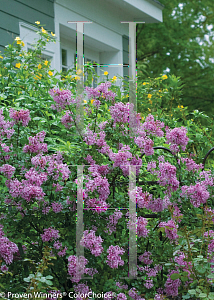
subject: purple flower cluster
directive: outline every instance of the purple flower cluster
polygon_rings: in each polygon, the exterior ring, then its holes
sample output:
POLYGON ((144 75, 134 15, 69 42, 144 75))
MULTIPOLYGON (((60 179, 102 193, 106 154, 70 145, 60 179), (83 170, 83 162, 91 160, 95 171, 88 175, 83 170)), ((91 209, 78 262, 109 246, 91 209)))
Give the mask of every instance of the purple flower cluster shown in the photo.
POLYGON ((136 187, 136 198, 137 204, 139 208, 146 208, 148 204, 152 201, 152 198, 153 196, 147 192, 142 192, 142 187, 136 187))
POLYGON ((129 174, 129 165, 136 165, 136 175, 139 175, 140 169, 142 165, 142 159, 138 158, 140 157, 138 155, 137 158, 132 156, 131 152, 129 152, 130 148, 128 145, 123 145, 125 146, 122 146, 118 153, 113 153, 112 150, 109 154, 109 158, 113 161, 114 161, 113 167, 119 167, 122 169, 124 176, 128 176, 129 174))
POLYGON ((147 266, 141 267, 137 266, 139 271, 142 272, 144 272, 146 276, 146 280, 144 284, 144 285, 147 289, 151 289, 154 285, 152 276, 153 277, 156 277, 159 271, 160 272, 162 270, 162 266, 158 265, 155 265, 154 268, 153 268, 148 265, 147 266))
POLYGON ((91 230, 86 230, 85 232, 84 230, 84 235, 80 242, 80 246, 81 245, 85 247, 91 251, 91 253, 97 257, 98 256, 100 256, 103 250, 103 246, 102 248, 101 244, 103 241, 103 240, 100 236, 98 237, 95 236, 95 231, 91 230))
POLYGON ((195 207, 199 207, 202 204, 206 203, 206 202, 210 196, 210 194, 207 190, 206 185, 205 185, 201 183, 196 183, 196 185, 184 186, 181 187, 182 192, 180 195, 181 197, 185 197, 186 195, 189 199, 190 197, 190 201, 195 207))
MULTIPOLYGON (((171 203, 168 197, 169 196, 165 196, 162 200, 162 198, 153 198, 153 195, 148 193, 149 192, 142 192, 142 188, 140 187, 136 187, 136 201, 139 208, 145 208, 154 212, 160 212, 167 208, 171 203)), ((135 191, 131 191, 132 196, 134 192, 135 191)))
POLYGON ((214 185, 214 181, 213 177, 211 173, 211 170, 207 171, 203 171, 199 173, 199 177, 198 181, 205 185, 206 186, 212 186, 214 185), (201 180, 204 179, 203 181, 201 180))
POLYGON ((118 268, 118 266, 123 266, 124 264, 124 262, 119 255, 121 255, 125 253, 125 250, 117 245, 115 246, 111 245, 107 250, 108 254, 107 258, 108 260, 106 261, 108 265, 112 268, 118 268))
POLYGON ((198 171, 203 168, 203 164, 196 164, 194 160, 190 158, 181 158, 182 163, 184 163, 184 161, 186 165, 186 169, 185 170, 194 172, 198 171))
POLYGON ((113 214, 109 216, 110 217, 105 219, 109 219, 109 225, 108 223, 107 228, 109 230, 105 230, 106 233, 112 234, 112 232, 116 231, 116 226, 118 222, 119 219, 123 216, 122 212, 121 212, 116 209, 116 210, 113 214))
POLYGON ((33 199, 43 199, 43 198, 45 195, 41 186, 34 185, 25 180, 22 180, 22 182, 20 182, 16 179, 12 180, 10 180, 6 181, 6 185, 8 188, 11 195, 11 196, 16 198, 20 197, 24 199, 28 202, 33 201, 33 199))
POLYGON ((71 115, 73 115, 73 113, 67 110, 65 113, 65 115, 61 118, 61 122, 65 127, 69 129, 74 125, 73 123, 74 121, 71 115))
POLYGON ((151 252, 149 252, 145 251, 143 254, 138 257, 138 258, 142 263, 142 260, 144 264, 149 265, 153 263, 153 261, 151 258, 150 260, 151 252))
POLYGON ((57 202, 53 202, 52 205, 52 210, 56 213, 58 213, 62 211, 63 207, 63 205, 61 203, 57 202))
POLYGON ((79 258, 74 255, 72 255, 68 257, 68 272, 71 277, 71 281, 74 282, 78 283, 81 279, 81 275, 87 272, 85 267, 88 262, 88 261, 85 257, 81 256, 79 258))
POLYGON ((141 150, 141 152, 148 156, 154 154, 154 150, 153 147, 154 143, 150 138, 142 136, 136 136, 138 137, 134 137, 134 140, 136 144, 141 150))
POLYGON ((137 294, 137 292, 136 288, 131 288, 128 293, 128 294, 132 299, 137 300, 145 300, 145 299, 141 297, 141 296, 137 294))
POLYGON ((49 228, 44 229, 44 234, 41 234, 42 240, 44 242, 46 242, 54 240, 59 238, 59 231, 54 229, 51 227, 49 228))
POLYGON ((23 152, 28 153, 26 152, 35 153, 39 153, 48 152, 47 145, 46 143, 43 143, 46 133, 43 131, 40 132, 35 135, 37 136, 32 137, 31 135, 28 139, 29 141, 29 145, 25 145, 23 148, 23 152))
POLYGON ((167 222, 161 222, 159 225, 160 228, 164 228, 165 230, 166 236, 171 240, 176 240, 178 238, 177 231, 178 226, 179 225, 175 224, 174 219, 173 221, 172 219, 167 222))
POLYGON ((142 217, 138 217, 137 220, 137 235, 140 237, 147 237, 149 232, 149 231, 146 227, 148 223, 148 220, 142 217))
POLYGON ((79 283, 78 285, 74 285, 74 290, 77 294, 78 292, 76 299, 78 300, 82 300, 83 298, 79 295, 81 294, 85 294, 83 295, 90 293, 88 292, 92 292, 92 291, 87 285, 83 283, 79 283))
POLYGON ((107 171, 108 173, 108 167, 104 166, 100 168, 100 167, 96 165, 91 165, 93 166, 89 167, 89 171, 91 172, 91 175, 87 175, 86 178, 88 180, 86 183, 86 188, 84 193, 84 197, 86 200, 86 206, 93 208, 97 207, 96 211, 99 211, 99 209, 104 210, 101 208, 103 208, 107 209, 108 205, 107 205, 106 201, 110 193, 108 180, 105 176, 104 179, 100 173, 101 170, 102 174, 106 174, 107 171), (99 195, 99 201, 95 198, 91 199, 87 199, 89 198, 88 193, 93 193, 96 189, 99 195), (93 177, 93 179, 89 178, 93 177))
POLYGON ((163 137, 164 133, 164 132, 160 129, 164 127, 164 123, 158 120, 156 121, 154 121, 154 119, 153 115, 150 114, 146 117, 145 121, 142 126, 144 129, 147 135, 149 135, 151 134, 152 136, 163 137))
POLYGON ((17 123, 22 122, 22 125, 26 127, 31 119, 30 116, 30 111, 28 109, 26 110, 21 109, 20 111, 17 111, 12 108, 10 108, 10 110, 8 111, 10 111, 9 115, 11 119, 13 119, 15 124, 19 124, 17 123))
POLYGON ((124 293, 120 293, 118 294, 117 295, 117 300, 127 300, 127 298, 125 294, 124 293))
POLYGON ((189 139, 187 136, 187 130, 186 128, 182 126, 183 127, 171 129, 166 128, 166 143, 169 144, 170 144, 170 149, 174 154, 178 152, 179 152, 179 146, 181 146, 182 151, 185 151, 186 147, 186 146, 188 143, 189 139))
POLYGON ((169 296, 174 296, 172 297, 178 296, 178 288, 179 288, 181 284, 181 280, 179 278, 175 280, 172 280, 170 277, 171 275, 175 273, 180 274, 178 273, 180 272, 173 270, 169 272, 167 276, 168 277, 165 284, 165 293, 169 296))
POLYGON ((57 109, 58 113, 59 112, 66 109, 67 107, 68 106, 75 102, 75 100, 70 98, 72 97, 71 91, 67 90, 61 90, 58 88, 56 89, 51 89, 49 92, 49 93, 53 98, 55 102, 55 105, 50 106, 54 109, 57 109))
POLYGON ((8 136, 7 137, 7 139, 11 139, 11 138, 15 131, 12 127, 13 127, 14 123, 14 122, 5 121, 4 118, 3 114, 3 110, 0 110, 0 143, 2 140, 4 135, 8 136))
MULTIPOLYGON (((9 240, 8 238, 4 236, 3 227, 1 224, 0 229, 0 258, 2 258, 5 262, 7 264, 11 264, 13 260, 14 256, 13 258, 14 253, 18 252, 19 250, 16 244, 10 241, 9 240)), ((4 266, 3 269, 5 268, 4 266)), ((6 272, 6 269, 5 270, 6 272)))
POLYGON ((110 90, 108 90, 111 85, 111 82, 104 82, 106 83, 102 83, 95 88, 90 87, 86 87, 86 91, 88 95, 89 98, 100 98, 105 99, 110 101, 114 101, 116 94, 110 90))
POLYGON ((128 123, 129 121, 129 103, 125 104, 122 103, 122 102, 118 102, 120 103, 116 103, 114 106, 110 106, 110 112, 111 116, 114 121, 114 123, 128 123))
POLYGON ((122 285, 120 282, 116 282, 116 286, 117 286, 121 289, 128 289, 128 285, 124 285, 126 284, 122 285))
POLYGON ((15 171, 15 167, 12 166, 8 164, 4 164, 4 166, 3 164, 1 168, 0 166, 0 172, 2 173, 9 179, 12 177, 15 171))

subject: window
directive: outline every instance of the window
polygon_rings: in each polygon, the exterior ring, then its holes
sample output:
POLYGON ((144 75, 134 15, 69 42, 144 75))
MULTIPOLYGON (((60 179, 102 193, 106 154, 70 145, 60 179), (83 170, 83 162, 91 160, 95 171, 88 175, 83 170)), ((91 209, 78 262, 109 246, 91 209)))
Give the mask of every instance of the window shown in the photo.
POLYGON ((67 50, 63 49, 61 49, 61 60, 62 64, 61 69, 62 67, 62 72, 66 72, 68 71, 67 58, 67 50))

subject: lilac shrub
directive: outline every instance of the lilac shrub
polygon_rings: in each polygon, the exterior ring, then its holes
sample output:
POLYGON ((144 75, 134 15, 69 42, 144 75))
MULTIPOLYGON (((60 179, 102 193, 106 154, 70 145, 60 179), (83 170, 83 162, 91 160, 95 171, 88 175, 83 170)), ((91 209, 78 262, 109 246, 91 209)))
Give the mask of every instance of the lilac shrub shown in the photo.
POLYGON ((111 82, 105 82, 94 88, 86 87, 88 101, 84 102, 84 114, 85 130, 83 134, 73 136, 73 129, 77 126, 76 99, 69 89, 63 90, 56 88, 48 92, 54 98, 51 106, 56 112, 57 126, 63 129, 61 139, 69 139, 67 155, 62 151, 57 151, 57 143, 54 148, 47 143, 52 138, 51 133, 45 130, 30 130, 31 119, 29 110, 17 110, 10 108, 6 118, 0 110, 0 175, 3 183, 2 188, 1 203, 3 207, 0 222, 6 228, 9 239, 1 235, 2 244, 0 248, 1 268, 4 276, 8 270, 14 273, 20 282, 22 291, 26 289, 24 278, 37 271, 32 261, 39 263, 44 247, 50 247, 52 262, 45 272, 53 277, 54 285, 58 290, 66 292, 80 292, 84 291, 103 292, 111 298, 122 299, 162 299, 166 296, 177 296, 183 289, 186 293, 195 280, 203 282, 208 292, 212 283, 209 276, 213 271, 211 265, 214 249, 212 240, 214 216, 212 193, 213 193, 213 174, 211 170, 203 170, 203 164, 197 164, 188 153, 184 154, 189 140, 186 128, 169 128, 150 113, 143 122, 140 115, 135 113, 136 128, 129 133, 129 115, 134 106, 116 100, 116 94, 111 88, 111 82), (119 279, 128 275, 129 251, 129 228, 136 229, 137 243, 137 272, 141 279, 140 284, 130 279, 119 279), (79 245, 84 248, 84 256, 75 256, 76 240, 76 221, 77 193, 83 196, 84 210, 84 231, 79 245), (208 261, 203 275, 194 265, 194 260, 199 254, 208 261), (136 190, 129 187, 129 165, 136 165, 136 190), (82 189, 78 188, 77 165, 84 165, 82 189), (129 214, 128 206, 130 197, 135 198, 137 217, 129 214), (162 144, 167 145, 174 155, 163 156, 163 152, 153 148, 162 144), (19 250, 19 259, 15 260, 13 256, 19 250), (92 276, 90 280, 86 281, 86 276, 92 276), (190 251, 193 243, 195 252, 190 251), (197 229, 192 232, 192 226, 197 229))

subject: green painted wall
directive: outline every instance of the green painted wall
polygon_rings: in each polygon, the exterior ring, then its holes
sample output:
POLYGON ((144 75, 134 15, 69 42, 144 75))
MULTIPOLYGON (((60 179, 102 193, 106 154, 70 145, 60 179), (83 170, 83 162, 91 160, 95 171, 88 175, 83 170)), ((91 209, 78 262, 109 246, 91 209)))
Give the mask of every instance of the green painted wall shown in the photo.
POLYGON ((54 0, 0 0, 0 50, 2 54, 4 52, 4 48, 7 44, 11 44, 18 35, 19 37, 19 22, 21 21, 30 24, 35 24, 35 21, 39 21, 43 25, 45 29, 50 30, 54 33, 54 0))

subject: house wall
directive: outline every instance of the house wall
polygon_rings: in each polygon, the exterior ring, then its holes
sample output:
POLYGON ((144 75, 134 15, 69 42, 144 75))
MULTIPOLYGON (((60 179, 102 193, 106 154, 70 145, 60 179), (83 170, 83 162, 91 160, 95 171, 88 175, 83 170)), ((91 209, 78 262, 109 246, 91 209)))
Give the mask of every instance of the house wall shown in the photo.
POLYGON ((54 32, 54 0, 0 0, 0 50, 3 54, 4 51, 4 47, 8 44, 12 43, 16 37, 20 35, 19 28, 19 22, 23 22, 29 24, 34 24, 35 21, 39 21, 43 24, 46 29, 54 32))
MULTIPOLYGON (((119 19, 123 20, 122 12, 116 11, 114 7, 110 6, 104 1, 91 0, 89 1, 80 0, 73 2, 66 0, 56 0, 55 5, 55 32, 57 37, 60 41, 57 45, 56 49, 58 58, 62 56, 60 54, 63 47, 68 51, 68 64, 72 62, 76 49, 76 24, 68 24, 68 21, 92 21, 92 24, 84 24, 84 57, 95 61, 100 64, 105 64, 109 65, 98 69, 98 75, 102 75, 104 71, 108 71, 110 77, 117 75, 123 75, 123 66, 114 66, 117 64, 123 64, 123 35, 128 35, 128 24, 121 24, 119 19)), ((61 60, 57 62, 56 69, 61 70, 61 60)))

